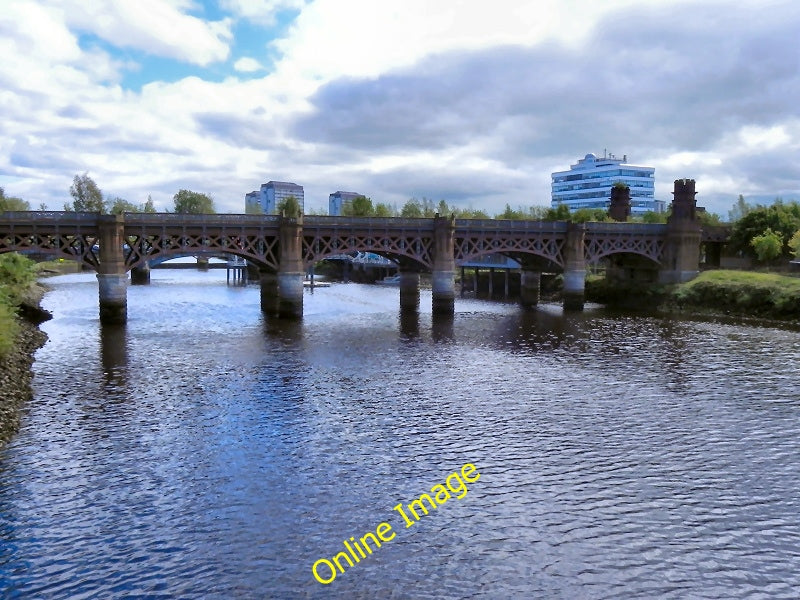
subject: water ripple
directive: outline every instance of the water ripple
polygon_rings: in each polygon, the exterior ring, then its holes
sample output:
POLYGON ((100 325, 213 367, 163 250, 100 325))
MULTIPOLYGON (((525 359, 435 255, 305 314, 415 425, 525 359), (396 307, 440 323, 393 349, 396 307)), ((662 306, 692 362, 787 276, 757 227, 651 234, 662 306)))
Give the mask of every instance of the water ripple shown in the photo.
POLYGON ((208 273, 154 271, 154 286, 130 288, 128 328, 99 328, 96 319, 96 284, 85 274, 58 278, 45 302, 56 318, 45 326, 51 339, 37 356, 34 398, 20 434, 0 455, 0 579, 9 598, 307 598, 326 597, 371 598, 794 598, 800 586, 800 527, 797 522, 800 481, 800 402, 794 384, 800 377, 800 344, 795 331, 721 323, 611 315, 595 308, 582 315, 564 315, 552 305, 527 314, 510 305, 464 300, 451 322, 434 320, 424 291, 419 316, 398 315, 396 290, 352 285, 327 288, 308 295, 303 323, 277 323, 260 317, 257 288, 231 289, 208 273), (390 522, 397 537, 323 587, 312 578, 312 563, 341 551, 343 540, 373 530, 382 521, 390 522), (392 507, 418 497, 469 461, 482 473, 462 499, 452 498, 408 529, 392 507))

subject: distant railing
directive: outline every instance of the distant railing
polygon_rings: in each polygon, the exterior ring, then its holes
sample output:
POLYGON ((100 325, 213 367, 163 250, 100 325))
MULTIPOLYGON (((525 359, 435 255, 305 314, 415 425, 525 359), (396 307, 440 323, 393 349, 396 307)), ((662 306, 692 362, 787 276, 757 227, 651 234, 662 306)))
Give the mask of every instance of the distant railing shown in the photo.
POLYGON ((623 222, 585 222, 587 233, 601 233, 605 234, 614 233, 639 234, 647 234, 655 236, 664 235, 667 229, 667 224, 661 224, 633 223, 623 222))
POLYGON ((303 217, 303 226, 318 227, 356 227, 374 229, 405 227, 411 229, 430 228, 433 222, 433 218, 412 218, 390 217, 354 217, 332 216, 307 216, 303 217))
POLYGON ((55 223, 68 225, 77 223, 82 224, 95 224, 100 214, 98 213, 65 211, 6 211, 0 213, 0 221, 10 222, 33 223, 55 223))
POLYGON ((196 214, 174 213, 124 213, 125 225, 135 226, 140 225, 183 225, 198 226, 207 225, 240 226, 259 226, 268 225, 273 226, 281 221, 281 217, 276 215, 219 214, 196 214))
POLYGON ((456 231, 461 230, 476 231, 474 230, 520 231, 553 232, 551 233, 565 232, 568 227, 568 223, 564 221, 513 220, 489 219, 455 219, 456 231))

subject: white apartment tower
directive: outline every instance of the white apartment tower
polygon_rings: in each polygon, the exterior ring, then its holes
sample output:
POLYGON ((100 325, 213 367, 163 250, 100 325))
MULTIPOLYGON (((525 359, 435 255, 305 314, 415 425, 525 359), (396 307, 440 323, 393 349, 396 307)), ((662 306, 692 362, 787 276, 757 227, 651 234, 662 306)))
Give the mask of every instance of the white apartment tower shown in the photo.
POLYGON ((622 182, 629 186, 631 201, 631 214, 641 214, 648 211, 663 212, 667 203, 654 199, 654 167, 627 164, 627 155, 620 159, 611 154, 599 158, 595 155, 590 153, 567 170, 552 173, 552 186, 551 205, 554 209, 560 204, 567 205, 571 212, 583 208, 600 208, 607 209, 610 203, 611 189, 615 183, 622 182))
POLYGON ((271 215, 277 213, 277 205, 292 195, 297 201, 304 212, 304 190, 302 186, 289 182, 270 181, 260 186, 260 190, 250 192, 245 195, 245 212, 248 214, 264 214, 271 215))

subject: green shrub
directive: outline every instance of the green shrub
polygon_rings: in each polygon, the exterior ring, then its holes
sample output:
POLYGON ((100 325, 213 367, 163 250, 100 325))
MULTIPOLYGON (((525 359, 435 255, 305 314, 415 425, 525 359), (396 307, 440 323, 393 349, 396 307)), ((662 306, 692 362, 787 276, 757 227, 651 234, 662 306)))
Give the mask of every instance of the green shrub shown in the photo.
POLYGON ((18 305, 30 287, 36 281, 36 276, 35 263, 29 259, 21 255, 14 253, 9 253, 0 255, 0 287, 5 290, 6 295, 11 304, 18 305))
POLYGON ((16 317, 16 309, 6 294, 0 288, 0 357, 4 356, 12 348, 18 332, 19 326, 16 317))

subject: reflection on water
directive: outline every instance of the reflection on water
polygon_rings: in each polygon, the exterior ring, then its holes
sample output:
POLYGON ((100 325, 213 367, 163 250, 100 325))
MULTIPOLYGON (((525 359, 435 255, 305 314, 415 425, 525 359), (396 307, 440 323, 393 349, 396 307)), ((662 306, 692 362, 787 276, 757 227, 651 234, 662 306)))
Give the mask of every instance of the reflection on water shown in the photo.
POLYGON ((430 314, 430 293, 422 293, 420 314, 400 312, 397 289, 349 284, 317 289, 305 297, 305 318, 298 322, 263 319, 259 311, 258 288, 226 287, 223 272, 152 271, 153 284, 129 288, 129 325, 115 328, 98 325, 96 278, 80 274, 55 278, 44 304, 56 317, 43 326, 51 339, 37 354, 35 392, 19 436, 0 454, 0 580, 8 597, 356 598, 745 597, 794 598, 800 585, 800 542, 796 498, 800 483, 800 399, 800 337, 795 330, 608 313, 598 308, 567 316, 554 304, 525 313, 513 305, 458 299, 454 318, 441 319, 430 314), (474 462, 482 474, 463 499, 448 501, 407 530, 392 506, 413 500, 466 462, 474 462), (310 565, 341 550, 343 540, 365 533, 384 520, 391 523, 398 536, 324 587, 313 579, 310 565))

